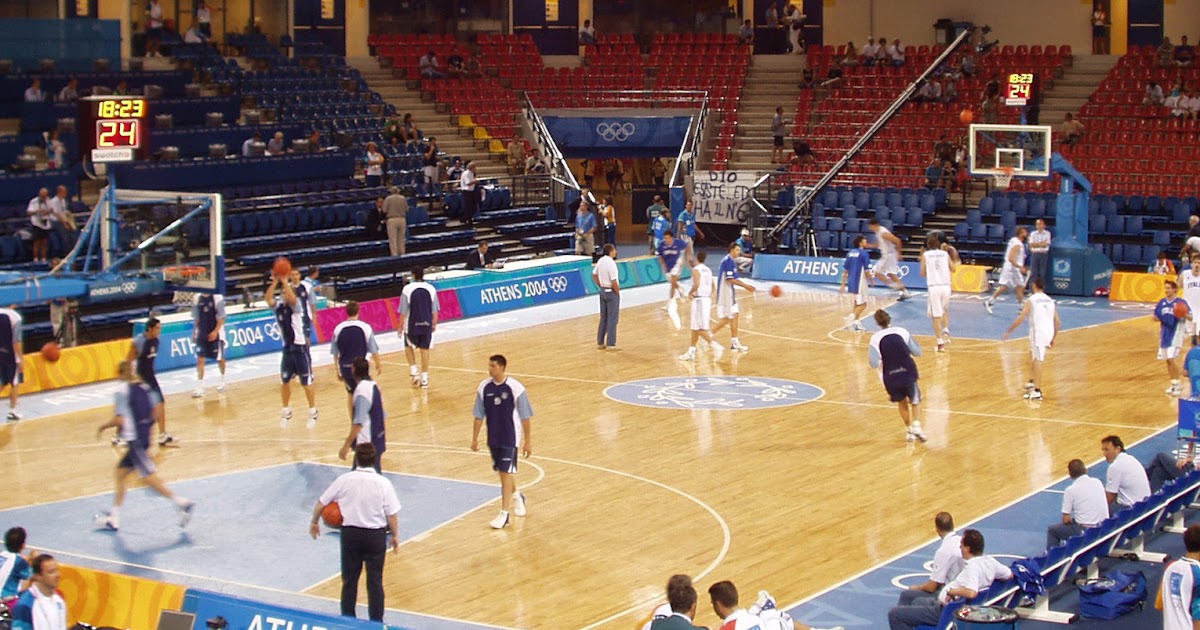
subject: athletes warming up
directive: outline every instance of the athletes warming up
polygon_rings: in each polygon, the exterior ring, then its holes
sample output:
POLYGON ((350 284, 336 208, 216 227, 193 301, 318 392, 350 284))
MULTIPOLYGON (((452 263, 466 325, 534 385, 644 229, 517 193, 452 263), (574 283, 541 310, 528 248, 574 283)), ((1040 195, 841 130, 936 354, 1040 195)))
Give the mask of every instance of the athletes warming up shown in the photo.
POLYGON ((863 247, 866 239, 863 235, 856 235, 853 240, 851 248, 846 257, 839 292, 844 294, 848 290, 853 299, 853 304, 851 312, 845 316, 845 328, 850 328, 856 332, 862 332, 864 328, 859 321, 866 306, 868 267, 870 262, 869 254, 863 247))
POLYGON ((994 292, 984 303, 985 307, 989 313, 992 313, 996 298, 1007 289, 1011 288, 1017 296, 1019 305, 1023 300, 1027 274, 1025 242, 1027 235, 1027 229, 1021 226, 1016 228, 1015 235, 1008 241, 1005 252, 1005 257, 999 282, 994 292))
POLYGON ((281 427, 286 427, 292 416, 290 404, 292 379, 298 379, 304 391, 309 407, 307 428, 315 427, 318 417, 318 411, 315 402, 314 378, 309 343, 311 324, 307 303, 309 298, 306 287, 301 283, 299 271, 293 268, 287 279, 274 275, 266 293, 266 302, 272 305, 281 333, 283 345, 280 369, 281 381, 281 427))
POLYGON ((890 315, 881 309, 875 312, 874 319, 881 330, 875 333, 870 340, 869 363, 872 368, 880 369, 883 383, 891 401, 897 403, 901 418, 905 425, 907 441, 927 441, 918 416, 921 394, 918 382, 919 374, 913 357, 922 355, 920 345, 905 328, 892 326, 890 315))
POLYGON ((899 292, 898 300, 903 301, 909 299, 909 294, 901 279, 899 266, 900 252, 903 245, 902 241, 889 230, 880 224, 877 218, 872 217, 868 223, 869 228, 875 235, 876 239, 875 243, 868 243, 865 247, 878 248, 881 256, 874 266, 873 276, 877 278, 882 277, 888 285, 899 292))
MULTIPOLYGON (((152 390, 160 402, 166 401, 162 391, 157 381, 155 363, 159 346, 161 330, 161 322, 156 318, 151 317, 147 320, 145 331, 135 337, 126 360, 133 362, 136 367, 135 371, 140 381, 152 390)), ((166 432, 165 403, 162 411, 156 415, 159 429, 159 446, 177 445, 177 440, 166 432)), ((120 434, 113 439, 113 444, 120 445, 124 437, 120 434)))
POLYGON ((1185 329, 1184 322, 1193 319, 1190 308, 1183 322, 1173 313, 1177 304, 1188 305, 1185 301, 1177 296, 1177 283, 1173 280, 1165 280, 1164 287, 1166 295, 1156 306, 1153 316, 1160 324, 1160 338, 1158 359, 1165 361, 1172 384, 1165 390, 1168 395, 1177 396, 1182 395, 1182 386, 1180 382, 1180 368, 1178 361, 1185 329))
MULTIPOLYGON (((345 385, 348 395, 351 417, 355 415, 353 407, 356 389, 358 382, 353 369, 356 360, 371 355, 374 360, 376 374, 381 372, 381 361, 378 347, 372 327, 367 323, 359 319, 360 305, 352 300, 346 303, 347 320, 340 323, 334 329, 330 346, 330 351, 333 357, 335 377, 345 385)), ((377 449, 377 464, 382 451, 377 449)))
POLYGON ((734 287, 739 286, 751 293, 755 292, 755 287, 741 280, 738 275, 736 260, 740 255, 740 247, 735 243, 730 244, 727 249, 728 253, 722 260, 718 269, 717 298, 717 311, 718 323, 712 330, 713 335, 726 325, 730 325, 731 333, 731 349, 735 352, 748 352, 749 348, 741 344, 738 335, 739 308, 736 302, 734 287))
MULTIPOLYGON (((1190 266, 1182 270, 1178 276, 1178 283, 1184 299, 1193 313, 1200 311, 1200 253, 1192 253, 1190 260, 1190 266)), ((1195 320, 1188 320, 1185 330, 1185 334, 1191 337, 1194 346, 1197 342, 1197 328, 1195 320)))
POLYGON ((437 329, 439 306, 435 287, 423 280, 424 268, 418 267, 412 270, 413 281, 406 285, 402 292, 399 308, 400 322, 398 332, 404 341, 406 357, 409 363, 412 385, 428 389, 429 352, 432 346, 432 335, 437 329), (420 352, 420 367, 418 376, 417 353, 420 352))
POLYGON ((723 353, 722 345, 714 340, 709 330, 709 324, 711 304, 711 297, 714 290, 714 281, 711 270, 705 264, 707 253, 703 250, 698 250, 696 254, 696 264, 692 270, 692 286, 688 294, 692 301, 690 317, 691 321, 691 344, 687 352, 679 358, 685 361, 694 361, 696 357, 698 340, 702 338, 708 342, 712 350, 714 360, 719 360, 723 353))
POLYGON ((1029 338, 1031 353, 1030 376, 1025 388, 1024 399, 1037 401, 1044 400, 1041 388, 1044 362, 1047 351, 1051 348, 1061 325, 1054 300, 1044 293, 1044 279, 1038 277, 1033 280, 1033 293, 1025 303, 1019 315, 1003 335, 1004 341, 1027 317, 1029 321, 1029 338))
POLYGON ((225 349, 226 341, 224 327, 226 320, 225 300, 222 294, 198 294, 191 312, 193 321, 196 362, 197 384, 192 393, 192 397, 199 398, 205 395, 204 381, 206 359, 218 362, 220 378, 217 391, 224 392, 226 387, 225 381, 226 365, 225 349))
POLYGON ((676 297, 682 294, 679 283, 683 262, 684 243, 680 239, 676 239, 671 231, 665 231, 657 249, 657 253, 660 266, 669 283, 669 295, 667 303, 664 307, 677 330, 681 326, 676 297))
POLYGON ((958 266, 958 262, 952 258, 936 234, 930 234, 926 241, 926 249, 921 253, 920 268, 921 275, 926 278, 928 287, 928 313, 931 318, 937 342, 936 351, 943 352, 946 344, 949 340, 947 319, 951 294, 951 283, 953 272, 958 266))
POLYGON ((471 450, 479 451, 479 433, 485 421, 487 425, 487 444, 490 450, 494 469, 499 475, 502 493, 501 511, 489 525, 495 529, 501 529, 508 524, 510 511, 514 516, 526 516, 525 496, 516 491, 516 478, 519 449, 527 459, 532 454, 530 421, 534 415, 524 386, 516 380, 506 375, 507 360, 503 355, 494 355, 489 358, 488 372, 490 377, 480 383, 474 405, 474 423, 471 450))

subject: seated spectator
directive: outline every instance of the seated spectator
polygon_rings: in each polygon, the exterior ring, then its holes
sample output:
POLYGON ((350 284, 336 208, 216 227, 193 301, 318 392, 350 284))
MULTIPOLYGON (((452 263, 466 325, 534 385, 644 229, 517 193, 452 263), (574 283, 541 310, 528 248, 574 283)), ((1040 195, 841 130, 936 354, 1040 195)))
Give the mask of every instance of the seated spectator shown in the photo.
POLYGON ((1059 132, 1061 137, 1060 142, 1064 142, 1069 146, 1073 147, 1078 144, 1084 131, 1084 125, 1074 118, 1073 114, 1069 112, 1065 114, 1063 123, 1060 126, 1059 132))
POLYGON ((1110 435, 1102 439, 1102 454, 1109 464, 1105 484, 1106 498, 1109 505, 1110 513, 1114 513, 1120 509, 1134 505, 1151 494, 1149 479, 1143 466, 1134 458, 1125 452, 1123 442, 1117 435, 1110 435))
POLYGON ((401 137, 409 144, 418 144, 421 140, 423 135, 420 129, 416 127, 412 113, 406 113, 403 118, 400 129, 401 137))
POLYGON ((184 42, 188 44, 200 44, 205 43, 206 39, 202 32, 201 32, 197 23, 193 22, 190 27, 186 32, 184 36, 184 42))
POLYGON ((423 78, 438 79, 442 79, 447 76, 439 70, 439 65, 436 54, 431 48, 426 54, 419 59, 419 73, 423 78))
POLYGON ((260 132, 255 132, 252 137, 243 142, 242 149, 242 155, 246 157, 251 156, 251 145, 255 143, 262 143, 262 137, 260 132))
POLYGON ((1157 65, 1162 68, 1175 67, 1175 61, 1174 46, 1168 37, 1164 37, 1162 42, 1156 50, 1155 55, 1157 61, 1157 65))
POLYGON ((937 595, 929 595, 917 598, 909 604, 893 607, 888 614, 888 620, 891 630, 909 630, 922 625, 936 626, 945 605, 953 598, 972 599, 985 590, 997 579, 1004 580, 1010 579, 1013 575, 1011 570, 990 556, 984 555, 985 540, 979 530, 969 529, 963 532, 960 550, 966 563, 959 575, 948 583, 937 595))
POLYGON ((319 130, 313 130, 308 139, 309 140, 308 149, 309 153, 314 153, 322 151, 323 149, 322 141, 319 130))
POLYGON ((447 164, 446 169, 446 179, 451 180, 458 180, 461 176, 464 169, 461 159, 456 157, 451 164, 449 158, 445 158, 444 161, 447 164))
POLYGON ((398 135, 392 135, 388 141, 388 145, 384 148, 385 157, 390 159, 399 157, 405 154, 404 148, 405 146, 398 135))
POLYGON ((369 240, 373 240, 385 237, 386 233, 384 229, 386 214, 383 209, 385 198, 381 196, 376 198, 375 205, 368 210, 364 223, 365 232, 369 240))
POLYGON ((815 74, 812 68, 806 64, 802 71, 801 81, 798 86, 802 89, 813 89, 816 87, 815 74))
POLYGON ((1194 48, 1188 43, 1188 37, 1185 35, 1181 37, 1180 44, 1174 48, 1174 57, 1176 65, 1180 67, 1190 67, 1194 62, 1194 48))
POLYGON ((743 23, 739 28, 738 35, 738 43, 741 45, 749 45, 753 43, 754 32, 752 27, 751 20, 747 19, 743 23))
POLYGON ((393 114, 386 122, 382 133, 385 140, 389 141, 394 137, 401 137, 403 140, 403 136, 400 119, 398 114, 393 114))
POLYGON ((1100 480, 1088 476, 1086 465, 1079 459, 1072 459, 1068 465, 1068 471, 1073 483, 1064 491, 1061 511, 1062 515, 1061 522, 1050 526, 1047 531, 1046 548, 1051 548, 1076 535, 1098 524, 1108 517, 1108 506, 1103 484, 1100 480))
POLYGON ((1166 100, 1161 86, 1151 79, 1148 83, 1145 89, 1145 95, 1143 101, 1143 105, 1162 106, 1166 100))
POLYGON ((1169 116, 1178 120, 1182 121, 1192 116, 1193 111, 1191 106, 1192 98, 1191 89, 1184 88, 1178 95, 1174 95, 1165 99, 1164 105, 1170 108, 1169 116))
POLYGON ((950 162, 935 157, 927 167, 925 173, 926 182, 925 187, 931 189, 943 188, 949 192, 954 184, 955 176, 955 172, 950 162))
POLYGON ((78 78, 71 78, 58 94, 56 100, 59 102, 74 102, 79 99, 78 84, 78 78))
POLYGON ((6 532, 4 542, 4 550, 0 552, 0 583, 2 587, 0 591, 0 601, 7 602, 18 597, 20 593, 28 589, 32 573, 25 548, 26 538, 26 531, 20 527, 13 527, 6 532))
POLYGON ((463 78, 464 72, 464 60, 462 56, 457 54, 451 54, 447 60, 447 75, 451 78, 463 78))
POLYGON ((935 159, 943 161, 953 161, 954 145, 948 140, 947 136, 943 134, 935 144, 933 152, 935 159))
POLYGON ((476 249, 469 254, 466 263, 466 270, 472 270, 482 268, 493 268, 495 260, 494 256, 489 253, 489 244, 485 241, 480 241, 476 249))
POLYGON ((112 94, 115 96, 127 96, 131 94, 127 81, 125 79, 121 79, 113 90, 112 94))
POLYGON ((883 37, 879 38, 879 43, 875 57, 876 63, 881 64, 887 64, 889 59, 888 48, 888 42, 886 38, 883 37))
POLYGON ((584 46, 591 46, 596 44, 596 32, 590 20, 585 19, 582 27, 579 31, 579 45, 584 46))
MULTIPOLYGON (((526 158, 524 146, 519 137, 515 135, 510 140, 507 147, 507 160, 509 173, 514 175, 523 172, 525 159, 526 158)), ((586 173, 587 165, 584 164, 584 169, 586 173)))
POLYGON ((40 79, 34 77, 31 81, 30 86, 25 90, 24 97, 24 102, 35 103, 45 102, 45 94, 41 87, 40 79))
POLYGON ((793 151, 794 155, 791 159, 792 162, 805 166, 811 166, 815 165, 815 155, 812 150, 810 145, 804 140, 800 138, 796 138, 793 142, 793 151))
POLYGON ((267 142, 266 153, 269 155, 282 155, 285 153, 284 134, 278 130, 274 134, 271 140, 267 142))
POLYGON ((939 102, 943 94, 941 84, 935 79, 929 79, 921 86, 914 97, 914 100, 921 102, 939 102))
POLYGON ((483 76, 483 72, 480 61, 477 57, 472 56, 467 59, 463 74, 464 78, 479 78, 483 76))
POLYGON ((1187 104, 1188 115, 1192 120, 1196 120, 1200 119, 1200 90, 1193 89, 1187 104))
POLYGON ((899 67, 904 65, 905 61, 904 47, 901 43, 899 38, 896 38, 886 49, 888 61, 894 66, 899 67))
POLYGON ((1182 475, 1194 470, 1195 457, 1193 444, 1189 443, 1188 447, 1177 454, 1170 452, 1161 452, 1157 453, 1146 468, 1146 474, 1149 481, 1151 492, 1156 492, 1161 489, 1166 482, 1175 480, 1182 475))
POLYGON ((1177 274, 1174 264, 1170 259, 1166 250, 1159 250, 1156 261, 1152 268, 1152 273, 1160 275, 1166 275, 1174 278, 1177 274))
POLYGON ((845 55, 839 60, 839 65, 847 67, 857 66, 859 63, 859 54, 855 46, 853 41, 849 41, 846 47, 845 55))
POLYGON ((912 586, 901 592, 896 606, 907 606, 920 599, 934 596, 947 584, 958 577, 966 562, 961 553, 962 536, 956 533, 952 516, 949 512, 939 512, 935 517, 935 530, 941 541, 933 556, 929 579, 921 584, 912 586))
POLYGON ((976 71, 976 64, 974 56, 969 53, 962 58, 960 65, 960 72, 963 77, 968 78, 972 78, 976 71))
POLYGON ((953 77, 948 77, 943 88, 943 94, 940 101, 944 103, 954 103, 957 99, 958 94, 956 82, 953 77))
POLYGON ((877 60, 880 50, 880 48, 874 37, 869 37, 867 46, 864 46, 861 52, 861 63, 866 66, 873 66, 877 60))
POLYGON ((541 157, 538 149, 534 147, 525 162, 524 171, 525 174, 543 174, 547 172, 547 167, 541 157))
POLYGON ((61 577, 57 561, 50 554, 41 554, 30 561, 32 572, 30 588, 22 593, 12 610, 13 627, 37 630, 66 630, 68 613, 66 604, 58 589, 61 577))

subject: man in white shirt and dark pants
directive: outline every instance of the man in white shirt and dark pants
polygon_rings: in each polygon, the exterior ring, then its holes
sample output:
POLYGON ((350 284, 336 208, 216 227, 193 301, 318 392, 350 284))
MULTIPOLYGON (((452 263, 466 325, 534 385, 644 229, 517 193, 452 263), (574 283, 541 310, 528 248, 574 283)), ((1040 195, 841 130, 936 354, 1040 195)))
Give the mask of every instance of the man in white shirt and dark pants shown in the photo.
POLYGON ((955 532, 952 515, 947 512, 939 512, 935 518, 935 528, 941 542, 933 557, 930 576, 925 583, 913 586, 901 592, 897 605, 906 606, 923 597, 931 597, 961 573, 966 561, 960 551, 962 536, 955 532))
POLYGON ((314 540, 319 536, 321 514, 329 503, 337 502, 343 518, 341 534, 341 570, 342 576, 341 615, 355 618, 356 603, 359 577, 365 564, 368 596, 368 618, 373 621, 382 621, 384 612, 384 592, 382 582, 382 573, 388 544, 387 535, 391 534, 391 545, 394 553, 398 553, 400 540, 397 515, 401 507, 392 483, 374 470, 377 449, 370 443, 360 443, 354 449, 357 468, 338 477, 322 494, 315 504, 310 525, 310 534, 314 540))
POLYGON ((1047 549, 1052 548, 1087 529, 1095 526, 1108 517, 1108 505, 1102 481, 1088 476, 1086 465, 1079 459, 1072 459, 1068 465, 1068 471, 1073 482, 1064 492, 1062 506, 1062 522, 1050 526, 1047 531, 1047 549))
POLYGON ((910 630, 921 625, 936 626, 944 608, 951 598, 973 599, 988 588, 996 579, 1007 580, 1013 576, 1012 571, 992 557, 984 555, 984 538, 979 530, 969 529, 962 534, 961 551, 966 563, 961 573, 944 587, 938 595, 916 599, 911 605, 893 607, 888 614, 890 630, 910 630))
POLYGON ((467 225, 473 225, 479 202, 478 178, 476 172, 476 166, 473 160, 467 163, 465 170, 462 173, 460 180, 460 189, 463 195, 465 219, 464 220, 467 225))
POLYGON ((1105 491, 1110 513, 1114 513, 1123 508, 1131 506, 1152 494, 1145 468, 1134 458, 1125 452, 1123 442, 1118 436, 1112 435, 1102 438, 1102 453, 1109 465, 1106 476, 1105 491))
POLYGON ((1035 223, 1035 230, 1029 234, 1027 241, 1030 257, 1028 288, 1032 287, 1033 281, 1038 278, 1042 279, 1044 283, 1049 281, 1048 275, 1052 234, 1046 229, 1045 220, 1038 218, 1035 223))
POLYGON ((620 299, 619 273, 614 259, 617 254, 616 245, 609 243, 603 246, 603 255, 594 266, 592 277, 599 289, 600 309, 600 317, 597 336, 597 349, 616 350, 617 326, 619 317, 620 299))

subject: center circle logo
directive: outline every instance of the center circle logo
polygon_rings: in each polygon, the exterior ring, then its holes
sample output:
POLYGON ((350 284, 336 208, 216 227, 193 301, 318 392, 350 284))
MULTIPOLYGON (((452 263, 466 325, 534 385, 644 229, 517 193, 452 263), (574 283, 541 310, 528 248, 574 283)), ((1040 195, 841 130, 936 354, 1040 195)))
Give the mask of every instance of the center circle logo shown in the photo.
POLYGON ((635 133, 636 129, 635 124, 628 122, 610 122, 606 121, 598 124, 596 128, 596 133, 604 140, 610 142, 614 141, 619 142, 624 142, 635 133))
POLYGON ((793 406, 817 400, 826 394, 823 389, 812 384, 789 380, 754 376, 688 376, 645 379, 612 385, 603 392, 611 399, 628 404, 663 409, 722 410, 760 409, 793 406))

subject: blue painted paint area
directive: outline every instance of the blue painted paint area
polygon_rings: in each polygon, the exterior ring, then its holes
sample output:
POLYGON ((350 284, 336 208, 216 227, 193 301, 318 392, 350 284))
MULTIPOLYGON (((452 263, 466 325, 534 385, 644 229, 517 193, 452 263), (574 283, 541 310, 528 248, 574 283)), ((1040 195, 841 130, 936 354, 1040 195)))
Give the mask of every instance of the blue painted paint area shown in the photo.
POLYGON ((816 400, 824 395, 824 390, 811 384, 794 381, 764 377, 687 376, 638 380, 611 386, 605 390, 605 395, 614 400, 633 405, 660 408, 696 410, 730 410, 786 407, 816 400))
MULTIPOLYGON (((924 582, 928 575, 928 564, 940 542, 936 540, 893 561, 879 566, 859 577, 799 605, 787 611, 796 619, 817 627, 841 625, 847 628, 886 628, 887 611, 896 604, 901 587, 894 584, 894 580, 905 586, 924 582)), ((995 513, 969 524, 958 523, 960 532, 968 528, 979 529, 985 537, 987 552, 1007 564, 1016 558, 1036 555, 1045 550, 1046 527, 1060 520, 1062 492, 1070 480, 1061 480, 1047 488, 995 513)), ((1172 427, 1128 449, 1141 462, 1147 462, 1155 453, 1173 450, 1175 446, 1175 431, 1172 427)), ((1131 625, 1131 618, 1123 618, 1124 625, 1098 625, 1093 627, 1103 628, 1160 627, 1162 614, 1147 609, 1145 625, 1131 625)), ((1151 540, 1147 547, 1152 550, 1176 549, 1182 546, 1178 535, 1164 535, 1151 540)), ((1162 567, 1141 563, 1129 563, 1146 573, 1152 585, 1151 598, 1157 586, 1155 575, 1161 576, 1162 567)), ((1071 595, 1061 600, 1055 599, 1050 607, 1055 610, 1078 610, 1076 596, 1071 595)), ((1089 475, 1104 480, 1108 465, 1102 460, 1089 466, 1089 475)), ((1021 627, 1026 630, 1056 627, 1049 624, 1021 621, 1021 627)), ((1108 570, 1116 561, 1106 561, 1101 568, 1108 570)), ((928 528, 932 534, 933 524, 931 518, 928 528)), ((1082 625, 1093 626, 1085 620, 1082 625)))
MULTIPOLYGON (((39 539, 56 541, 56 551, 228 582, 243 582, 270 589, 299 592, 338 573, 340 549, 336 532, 311 540, 307 527, 316 498, 346 467, 307 463, 297 463, 170 484, 175 492, 198 502, 193 520, 186 530, 179 528, 175 506, 145 487, 129 492, 121 512, 121 532, 96 529, 92 517, 112 506, 109 494, 0 511, 0 519, 12 523, 37 523, 39 539), (252 579, 242 570, 253 566, 252 579)), ((387 473, 401 499, 400 527, 402 540, 408 540, 497 498, 497 486, 387 473)), ((152 577, 159 572, 128 567, 121 572, 152 577)), ((170 581, 188 583, 174 574, 170 581)))

